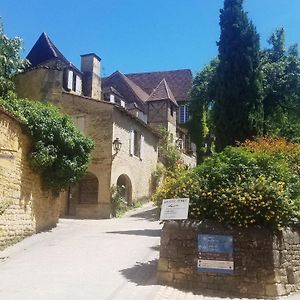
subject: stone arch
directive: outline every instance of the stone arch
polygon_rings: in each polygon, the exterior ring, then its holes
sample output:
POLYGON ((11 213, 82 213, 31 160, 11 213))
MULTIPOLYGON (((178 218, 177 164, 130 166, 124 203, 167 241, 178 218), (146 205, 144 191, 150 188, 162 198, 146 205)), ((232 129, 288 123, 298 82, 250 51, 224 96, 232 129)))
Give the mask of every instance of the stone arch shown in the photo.
POLYGON ((78 203, 81 204, 97 204, 98 202, 98 194, 99 184, 97 176, 90 172, 86 172, 84 176, 81 179, 78 184, 78 203))
POLYGON ((123 174, 119 176, 117 180, 117 186, 119 189, 121 193, 121 195, 126 201, 128 205, 132 204, 132 184, 130 179, 128 175, 124 174, 123 174))

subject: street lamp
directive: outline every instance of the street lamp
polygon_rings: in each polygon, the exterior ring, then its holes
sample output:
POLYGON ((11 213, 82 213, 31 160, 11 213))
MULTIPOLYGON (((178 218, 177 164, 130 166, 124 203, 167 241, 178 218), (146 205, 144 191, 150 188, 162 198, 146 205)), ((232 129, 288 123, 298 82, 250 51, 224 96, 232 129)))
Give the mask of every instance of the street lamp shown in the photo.
POLYGON ((113 143, 113 148, 115 152, 116 155, 121 149, 122 145, 122 142, 118 139, 120 138, 116 138, 113 142, 112 145, 113 143))

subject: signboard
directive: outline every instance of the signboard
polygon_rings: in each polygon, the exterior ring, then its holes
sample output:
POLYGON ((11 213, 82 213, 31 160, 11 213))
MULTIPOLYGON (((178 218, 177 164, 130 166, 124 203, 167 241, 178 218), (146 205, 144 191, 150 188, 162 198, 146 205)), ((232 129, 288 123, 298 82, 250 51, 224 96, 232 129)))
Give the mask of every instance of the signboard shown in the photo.
POLYGON ((187 219, 188 215, 189 202, 189 198, 179 198, 175 199, 164 199, 162 205, 161 209, 160 220, 182 220, 187 219))
POLYGON ((233 274, 234 269, 233 254, 233 237, 228 235, 220 235, 198 234, 198 272, 222 273, 233 274))

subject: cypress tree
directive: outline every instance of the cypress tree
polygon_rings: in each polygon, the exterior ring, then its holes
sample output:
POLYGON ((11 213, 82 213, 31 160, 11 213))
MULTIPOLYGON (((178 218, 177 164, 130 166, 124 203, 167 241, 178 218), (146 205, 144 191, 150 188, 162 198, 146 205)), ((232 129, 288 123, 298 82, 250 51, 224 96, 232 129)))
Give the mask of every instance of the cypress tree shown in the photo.
POLYGON ((260 54, 259 36, 254 25, 249 19, 243 8, 243 0, 224 0, 224 7, 220 12, 220 23, 221 31, 220 40, 218 44, 219 50, 219 63, 216 74, 217 81, 215 110, 214 114, 215 118, 216 133, 216 149, 219 151, 223 149, 228 145, 234 145, 235 143, 261 134, 263 121, 263 110, 261 96, 259 63, 260 59, 260 54))

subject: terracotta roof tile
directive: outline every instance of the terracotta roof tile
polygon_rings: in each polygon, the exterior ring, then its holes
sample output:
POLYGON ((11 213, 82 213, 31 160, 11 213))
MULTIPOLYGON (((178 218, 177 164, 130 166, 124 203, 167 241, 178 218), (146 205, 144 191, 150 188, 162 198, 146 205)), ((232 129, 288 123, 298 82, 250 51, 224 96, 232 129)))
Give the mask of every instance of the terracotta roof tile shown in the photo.
POLYGON ((185 101, 189 99, 189 92, 192 85, 193 76, 191 70, 187 69, 181 69, 183 70, 165 71, 158 72, 136 73, 126 74, 124 75, 137 85, 147 93, 151 94, 153 90, 157 87, 162 80, 165 79, 174 95, 176 101, 185 101))
POLYGON ((127 103, 131 103, 136 102, 140 109, 145 110, 145 103, 144 103, 149 97, 150 96, 146 93, 139 87, 122 73, 118 71, 117 71, 108 77, 102 79, 102 88, 105 89, 111 87, 112 87, 118 91, 125 99, 127 103))

